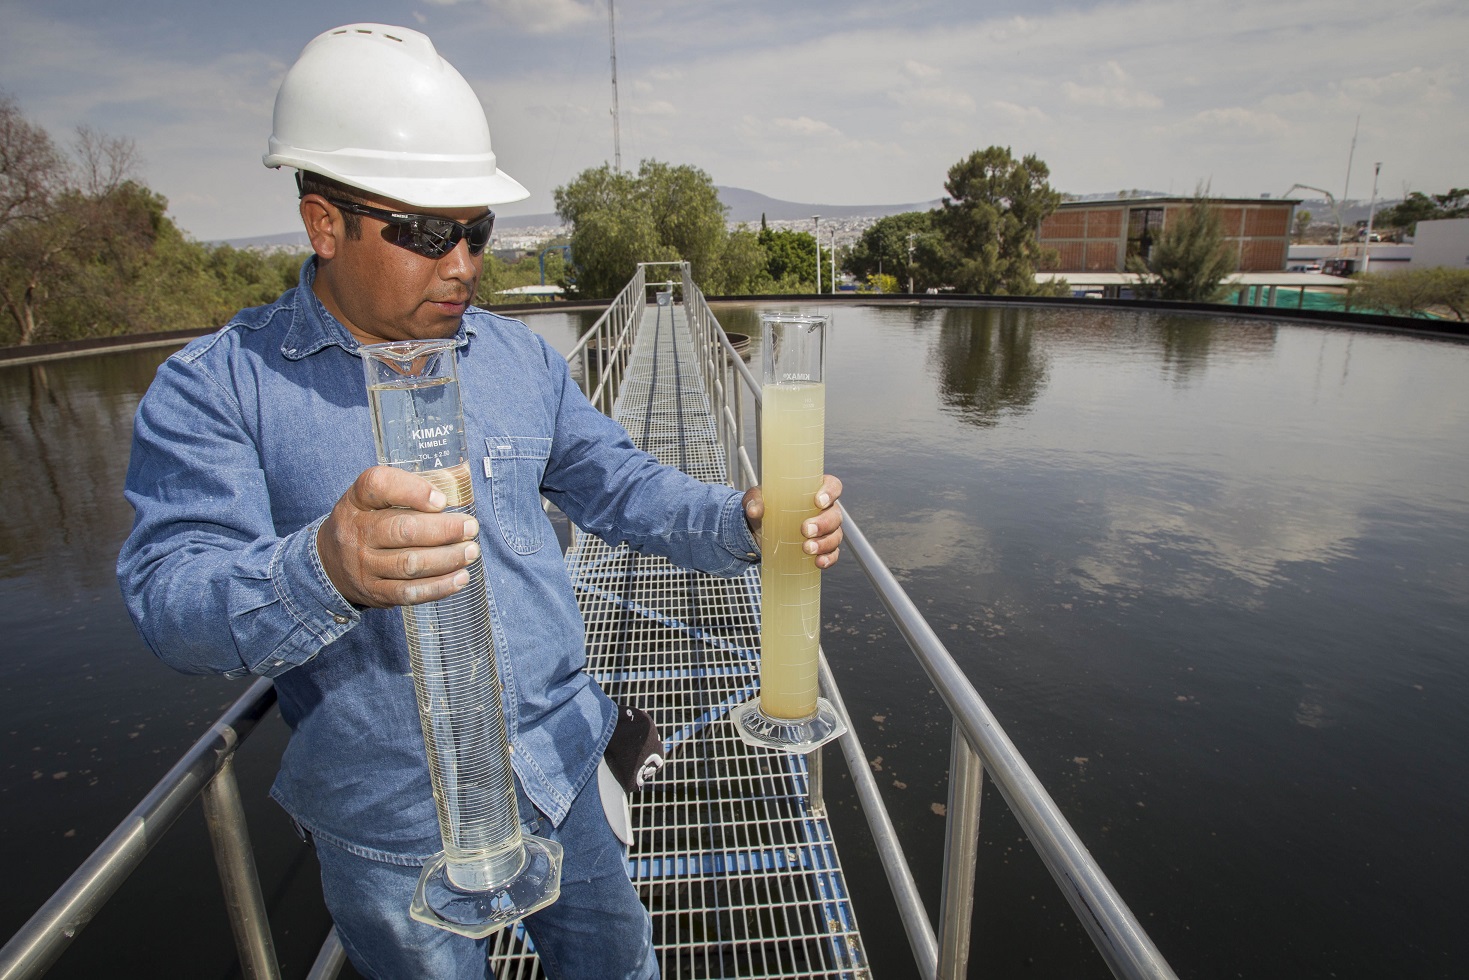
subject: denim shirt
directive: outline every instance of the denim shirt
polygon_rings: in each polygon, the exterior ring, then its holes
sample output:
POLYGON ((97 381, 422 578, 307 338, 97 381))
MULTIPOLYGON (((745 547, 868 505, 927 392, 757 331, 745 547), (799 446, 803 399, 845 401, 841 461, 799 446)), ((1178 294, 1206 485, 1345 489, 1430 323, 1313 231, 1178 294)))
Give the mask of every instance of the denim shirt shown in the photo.
MULTIPOLYGON (((130 615, 154 654, 181 672, 273 677, 291 737, 271 794, 310 831, 364 856, 405 864, 423 861, 441 848, 400 610, 353 608, 325 575, 316 547, 317 530, 338 498, 376 458, 358 343, 312 293, 315 260, 306 261, 298 285, 271 305, 242 311, 220 331, 194 341, 163 364, 138 410, 125 492, 136 519, 118 560, 119 580, 130 615)), ((528 799, 557 825, 594 771, 616 720, 611 703, 585 672, 584 627, 552 526, 539 501, 544 494, 584 530, 713 574, 737 575, 758 557, 735 490, 698 482, 635 448, 624 430, 589 404, 570 377, 565 360, 520 322, 470 307, 458 332, 459 372, 494 640, 515 774, 528 799)))

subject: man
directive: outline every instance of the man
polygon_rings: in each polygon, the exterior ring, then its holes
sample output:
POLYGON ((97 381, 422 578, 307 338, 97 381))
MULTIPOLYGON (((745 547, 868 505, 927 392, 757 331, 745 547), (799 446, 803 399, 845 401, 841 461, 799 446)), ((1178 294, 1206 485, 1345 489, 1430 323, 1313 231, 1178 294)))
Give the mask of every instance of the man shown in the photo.
MULTIPOLYGON (((561 896, 525 921, 548 976, 597 978, 656 976, 649 919, 627 878, 624 854, 602 811, 594 773, 615 723, 615 708, 584 671, 583 625, 539 496, 543 493, 586 530, 709 572, 735 575, 757 559, 761 495, 702 484, 636 450, 623 430, 585 402, 560 356, 521 324, 471 307, 496 204, 524 198, 528 192, 497 168, 482 108, 469 86, 417 31, 353 24, 313 39, 282 83, 266 165, 300 170, 300 213, 315 252, 294 288, 268 306, 249 310, 165 362, 139 408, 126 492, 137 516, 119 560, 119 579, 133 619, 155 654, 184 672, 272 676, 291 735, 272 793, 316 845, 326 900, 350 959, 369 977, 485 977, 485 945, 414 921, 406 914, 421 865, 441 848, 398 605, 437 600, 467 585, 466 566, 483 553, 522 826, 564 847, 561 896), (444 498, 420 477, 370 464, 375 458, 358 346, 379 341, 456 337, 466 426, 485 457, 474 476, 480 521, 444 512, 444 498)), ((806 548, 823 569, 836 561, 841 539, 838 480, 825 478, 806 548)))

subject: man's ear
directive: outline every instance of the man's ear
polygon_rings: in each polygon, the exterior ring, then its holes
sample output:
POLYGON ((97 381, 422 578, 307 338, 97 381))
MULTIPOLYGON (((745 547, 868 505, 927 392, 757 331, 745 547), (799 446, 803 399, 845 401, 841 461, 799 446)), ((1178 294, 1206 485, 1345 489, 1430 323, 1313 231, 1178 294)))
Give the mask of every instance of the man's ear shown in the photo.
POLYGON ((303 196, 299 203, 299 212, 315 254, 322 259, 330 259, 334 257, 345 230, 340 214, 320 195, 314 193, 303 196))

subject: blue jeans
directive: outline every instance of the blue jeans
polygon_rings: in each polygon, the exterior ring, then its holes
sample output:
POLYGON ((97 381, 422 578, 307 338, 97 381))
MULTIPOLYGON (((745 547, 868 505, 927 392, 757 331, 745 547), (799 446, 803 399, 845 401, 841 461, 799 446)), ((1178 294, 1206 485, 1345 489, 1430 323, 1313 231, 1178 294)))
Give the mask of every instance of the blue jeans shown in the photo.
MULTIPOLYGON (((560 896, 555 903, 524 920, 546 976, 552 980, 643 980, 660 976, 653 950, 651 920, 628 878, 625 852, 604 815, 594 779, 576 798, 562 827, 554 828, 520 797, 522 831, 559 842, 564 850, 560 896)), ((372 980, 483 980, 494 977, 486 959, 490 939, 474 940, 414 921, 407 914, 421 870, 418 866, 398 866, 361 857, 316 838, 324 895, 347 955, 359 973, 372 980)))

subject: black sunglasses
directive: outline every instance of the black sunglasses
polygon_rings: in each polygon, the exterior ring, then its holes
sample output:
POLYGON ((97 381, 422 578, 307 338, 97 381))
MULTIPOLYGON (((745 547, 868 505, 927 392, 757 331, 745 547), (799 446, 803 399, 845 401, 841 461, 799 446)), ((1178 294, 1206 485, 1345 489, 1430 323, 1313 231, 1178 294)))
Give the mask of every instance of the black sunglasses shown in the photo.
POLYGON ((467 225, 445 217, 385 210, 342 199, 328 197, 328 201, 342 210, 378 219, 398 228, 394 244, 431 259, 438 259, 452 251, 461 239, 466 240, 470 255, 479 255, 490 241, 495 218, 493 211, 467 225))

